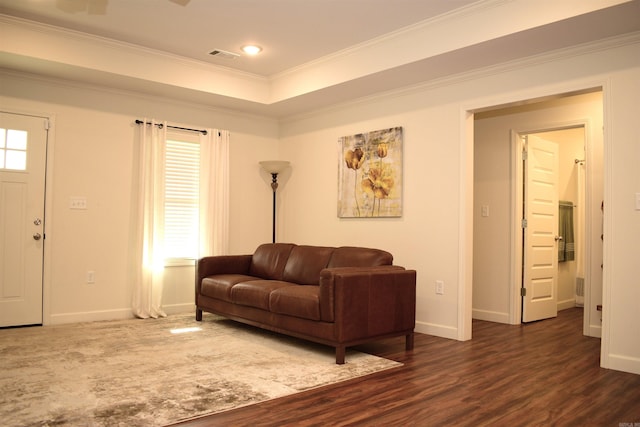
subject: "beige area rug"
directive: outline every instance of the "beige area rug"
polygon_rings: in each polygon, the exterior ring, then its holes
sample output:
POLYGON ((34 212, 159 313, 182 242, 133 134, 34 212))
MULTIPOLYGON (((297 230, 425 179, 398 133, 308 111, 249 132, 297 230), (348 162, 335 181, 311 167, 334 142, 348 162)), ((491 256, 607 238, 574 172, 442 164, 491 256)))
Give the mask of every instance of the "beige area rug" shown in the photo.
POLYGON ((400 363, 353 351, 347 351, 346 364, 336 365, 332 348, 263 331, 205 313, 203 322, 195 322, 194 314, 176 315, 161 319, 141 320, 137 319, 0 330, 0 424, 7 426, 159 426, 256 403, 399 366, 400 363))

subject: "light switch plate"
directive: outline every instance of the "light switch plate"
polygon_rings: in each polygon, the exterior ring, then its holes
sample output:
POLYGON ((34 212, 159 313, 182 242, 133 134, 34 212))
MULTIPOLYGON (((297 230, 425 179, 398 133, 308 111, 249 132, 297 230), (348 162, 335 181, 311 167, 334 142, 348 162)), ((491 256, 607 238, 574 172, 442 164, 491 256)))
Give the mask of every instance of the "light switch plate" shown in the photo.
POLYGON ((70 197, 69 208, 71 209, 86 210, 87 208, 87 202, 86 197, 74 196, 70 197))

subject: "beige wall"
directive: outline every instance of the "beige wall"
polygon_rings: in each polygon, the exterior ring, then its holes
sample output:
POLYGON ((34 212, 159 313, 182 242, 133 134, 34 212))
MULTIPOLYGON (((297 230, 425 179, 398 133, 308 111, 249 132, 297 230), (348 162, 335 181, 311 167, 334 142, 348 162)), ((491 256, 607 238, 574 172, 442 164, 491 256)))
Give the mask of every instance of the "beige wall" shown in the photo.
MULTIPOLYGON (((605 124, 605 189, 607 225, 605 229, 604 315, 603 340, 602 365, 640 374, 640 317, 639 254, 640 212, 634 210, 633 197, 640 189, 640 170, 637 165, 640 148, 636 120, 640 87, 640 45, 637 38, 631 42, 552 55, 458 76, 275 123, 270 120, 217 111, 195 105, 144 98, 137 95, 74 87, 3 76, 0 101, 5 108, 55 113, 50 223, 50 250, 45 292, 50 319, 71 320, 116 317, 128 311, 130 290, 126 278, 133 127, 133 120, 144 115, 192 125, 231 129, 231 252, 250 252, 259 243, 270 240, 271 200, 267 177, 258 170, 257 162, 269 157, 290 160, 293 168, 282 178, 279 193, 278 240, 304 244, 361 245, 385 248, 394 254, 396 263, 418 270, 417 331, 453 338, 465 337, 464 328, 471 324, 471 288, 473 226, 466 209, 473 204, 472 166, 468 138, 473 139, 472 129, 464 119, 467 111, 596 86, 604 86, 605 124), (337 178, 337 141, 340 136, 395 126, 404 127, 404 215, 398 219, 338 219, 336 214, 337 178), (90 208, 80 215, 67 209, 68 197, 86 195, 90 208), (91 286, 84 283, 86 269, 96 270, 96 284, 91 286), (435 280, 445 281, 445 295, 435 295, 435 280)), ((193 302, 190 272, 178 277, 167 294, 174 300, 165 303, 186 307, 193 302)))
MULTIPOLYGON (((638 97, 633 98, 629 93, 640 93, 640 44, 634 44, 561 57, 544 58, 472 75, 454 78, 288 120, 282 123, 280 150, 292 164, 292 175, 281 193, 282 217, 281 240, 312 244, 357 244, 385 248, 393 253, 398 264, 418 270, 417 331, 459 339, 471 323, 472 259, 469 253, 473 234, 472 218, 467 218, 467 206, 473 206, 473 185, 467 188, 469 173, 473 178, 473 169, 466 163, 469 153, 467 138, 474 138, 464 118, 467 110, 489 108, 535 98, 600 86, 604 86, 605 126, 612 126, 606 137, 611 149, 606 163, 610 174, 604 178, 594 171, 594 181, 605 182, 605 196, 613 199, 610 208, 621 209, 619 213, 609 213, 619 221, 610 233, 605 259, 614 259, 611 276, 620 276, 608 283, 612 301, 620 305, 609 309, 611 326, 617 327, 602 358, 604 366, 625 366, 626 370, 640 372, 640 341, 634 331, 640 328, 640 319, 629 314, 638 312, 640 265, 630 259, 639 255, 637 242, 640 238, 639 213, 632 208, 634 193, 640 190, 640 170, 636 167, 639 145, 630 112, 638 109, 638 97), (336 212, 338 162, 337 141, 341 136, 395 126, 404 127, 404 212, 401 219, 339 219, 336 212), (445 281, 445 295, 435 295, 435 280, 445 281)), ((508 169, 493 171, 504 184, 498 205, 510 197, 508 169)), ((507 168, 511 158, 502 152, 500 159, 507 168)), ((504 235, 498 244, 507 249, 508 241, 504 235)), ((507 297, 501 297, 500 306, 508 304, 507 297)), ((499 277, 500 283, 505 284, 506 277, 499 277)), ((502 219, 508 222, 508 215, 503 213, 502 219)), ((604 304, 608 305, 605 291, 604 304)))
POLYGON ((292 163, 291 179, 282 193, 283 205, 283 239, 308 244, 333 245, 360 245, 387 249, 393 254, 395 263, 418 270, 418 295, 417 314, 418 330, 454 338, 457 332, 457 296, 459 245, 458 215, 459 183, 459 106, 455 99, 443 96, 440 100, 436 90, 436 97, 423 93, 376 101, 324 113, 284 124, 282 130, 281 150, 292 163), (388 128, 402 125, 404 133, 403 216, 399 218, 353 219, 341 219, 337 217, 337 188, 338 162, 342 160, 338 152, 338 138, 366 131, 388 128), (445 281, 445 295, 434 295, 435 280, 445 281))
MULTIPOLYGON (((604 366, 640 374, 640 315, 640 262, 640 213, 635 204, 635 198, 640 191, 640 140, 638 128, 638 113, 640 106, 640 69, 637 65, 611 75, 610 93, 605 95, 605 144, 605 174, 604 237, 605 255, 604 264, 603 327, 610 330, 609 334, 603 334, 602 355, 604 366)), ((629 52, 635 59, 640 58, 640 51, 629 52)))
MULTIPOLYGON (((147 116, 190 125, 231 130, 231 216, 230 221, 231 253, 251 252, 258 244, 270 239, 271 191, 260 173, 258 162, 277 153, 277 123, 273 120, 217 111, 208 108, 101 89, 6 75, 2 75, 0 104, 3 110, 50 115, 53 119, 49 152, 48 195, 46 220, 45 323, 56 323, 130 317, 131 288, 127 276, 131 255, 130 250, 133 164, 135 119, 147 116), (86 196, 88 210, 69 210, 71 196, 86 196), (96 284, 86 284, 86 272, 95 271, 96 284)), ((194 309, 193 267, 169 267, 167 273, 163 303, 169 312, 194 309)))

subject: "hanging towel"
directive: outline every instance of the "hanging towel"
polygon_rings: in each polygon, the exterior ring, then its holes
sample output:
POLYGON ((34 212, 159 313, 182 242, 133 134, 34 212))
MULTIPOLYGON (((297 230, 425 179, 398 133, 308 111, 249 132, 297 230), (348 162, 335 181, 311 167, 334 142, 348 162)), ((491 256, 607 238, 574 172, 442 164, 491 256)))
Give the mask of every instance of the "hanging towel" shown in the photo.
POLYGON ((559 201, 559 225, 558 232, 562 239, 558 241, 558 262, 571 261, 575 259, 575 244, 574 237, 573 214, 573 210, 574 204, 570 201, 559 201))

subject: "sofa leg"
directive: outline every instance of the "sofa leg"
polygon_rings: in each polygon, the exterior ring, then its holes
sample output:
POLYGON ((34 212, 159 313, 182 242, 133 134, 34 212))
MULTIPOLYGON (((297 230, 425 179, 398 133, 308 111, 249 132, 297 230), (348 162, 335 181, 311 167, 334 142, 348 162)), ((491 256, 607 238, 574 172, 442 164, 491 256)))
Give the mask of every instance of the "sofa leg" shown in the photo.
POLYGON ((413 350, 414 346, 414 334, 413 332, 411 333, 406 335, 406 342, 405 347, 407 351, 412 350, 413 350))
POLYGON ((337 345, 335 355, 336 353, 336 364, 340 364, 340 365, 345 363, 345 346, 338 346, 337 345))
POLYGON ((202 321, 203 313, 202 309, 196 308, 196 321, 202 321))

